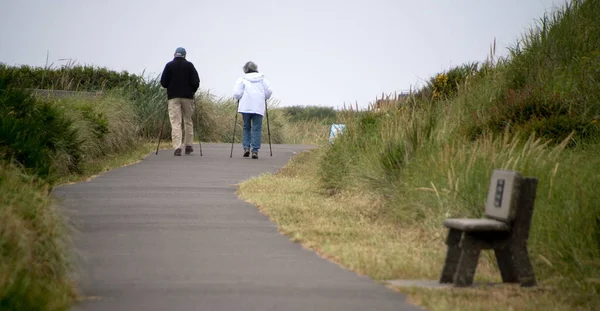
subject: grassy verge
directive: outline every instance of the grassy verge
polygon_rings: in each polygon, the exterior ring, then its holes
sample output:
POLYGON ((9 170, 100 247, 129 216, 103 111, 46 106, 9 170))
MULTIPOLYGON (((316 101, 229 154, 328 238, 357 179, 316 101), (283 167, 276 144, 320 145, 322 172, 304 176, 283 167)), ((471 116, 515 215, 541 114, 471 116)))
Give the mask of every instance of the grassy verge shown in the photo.
MULTIPOLYGON (((385 199, 369 191, 345 191, 332 196, 321 188, 317 164, 324 155, 323 148, 301 153, 276 174, 259 176, 242 183, 238 192, 241 198, 255 205, 279 225, 280 231, 287 236, 346 268, 380 281, 399 279, 421 279, 438 280, 445 254, 444 240, 446 232, 441 223, 441 218, 437 217, 437 224, 425 225, 421 223, 400 223, 390 220, 389 214, 381 212, 386 210, 385 199)), ((522 289, 517 286, 497 286, 488 288, 454 289, 396 288, 407 294, 412 302, 433 310, 564 310, 568 309, 595 310, 600 306, 600 301, 593 287, 588 282, 595 282, 591 275, 579 285, 562 277, 546 277, 542 274, 539 286, 533 289, 522 289)), ((490 252, 484 252, 477 270, 475 282, 502 282, 490 252)), ((554 265, 539 253, 534 259, 538 271, 542 265, 554 265)), ((420 203, 414 198, 405 198, 411 204, 420 203)))
MULTIPOLYGON (((151 152, 156 150, 156 142, 139 142, 126 151, 118 153, 110 154, 104 157, 91 160, 83 164, 81 172, 77 174, 71 174, 64 176, 57 180, 56 185, 80 182, 89 180, 111 170, 140 162, 151 152)), ((170 146, 162 146, 161 150, 168 147, 170 146)))
POLYGON ((47 185, 33 177, 26 175, 20 168, 3 164, 0 168, 0 187, 1 199, 0 220, 2 224, 0 228, 0 295, 0 310, 67 310, 76 293, 70 276, 73 269, 69 256, 71 248, 69 230, 67 223, 55 201, 47 195, 49 189, 47 185))
POLYGON ((354 191, 328 196, 319 186, 318 170, 314 164, 322 155, 322 149, 314 149, 300 154, 275 175, 265 175, 251 179, 241 184, 238 192, 242 198, 256 205, 274 221, 278 224, 281 232, 289 236, 293 240, 313 249, 325 257, 329 258, 358 273, 366 275, 378 280, 386 280, 408 272, 415 277, 432 272, 437 262, 429 255, 430 250, 423 245, 441 238, 440 230, 415 230, 411 228, 397 228, 377 216, 377 212, 382 202, 367 192, 354 191))

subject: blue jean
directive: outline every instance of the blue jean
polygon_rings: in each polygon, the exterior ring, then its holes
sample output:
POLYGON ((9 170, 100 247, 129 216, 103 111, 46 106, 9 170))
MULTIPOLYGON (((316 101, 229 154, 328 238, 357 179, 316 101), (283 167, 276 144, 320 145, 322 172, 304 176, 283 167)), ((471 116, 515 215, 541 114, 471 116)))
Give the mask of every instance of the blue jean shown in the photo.
POLYGON ((262 127, 262 122, 263 116, 258 114, 250 113, 242 113, 243 119, 243 149, 251 149, 252 152, 257 152, 260 148, 261 143, 262 127))

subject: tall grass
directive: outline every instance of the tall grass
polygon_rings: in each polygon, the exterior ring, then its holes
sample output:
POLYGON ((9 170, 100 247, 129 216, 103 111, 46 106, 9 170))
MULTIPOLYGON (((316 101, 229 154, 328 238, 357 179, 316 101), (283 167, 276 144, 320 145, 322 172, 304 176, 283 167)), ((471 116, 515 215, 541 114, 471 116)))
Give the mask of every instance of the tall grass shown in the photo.
POLYGON ((71 247, 69 228, 58 207, 52 198, 47 195, 49 190, 47 184, 25 174, 17 167, 3 163, 0 168, 0 224, 0 277, 0 310, 67 310, 74 297, 74 292, 72 275, 73 267, 70 259, 71 247))
POLYGON ((334 123, 337 118, 337 112, 334 108, 330 107, 310 106, 293 106, 289 107, 284 107, 280 109, 289 117, 290 122, 313 122, 334 123))
POLYGON ((329 136, 330 124, 319 121, 302 121, 300 122, 288 122, 283 128, 283 135, 285 138, 285 143, 290 144, 306 144, 322 146, 328 141, 329 136))
POLYGON ((80 65, 71 61, 61 66, 55 66, 51 64, 44 67, 32 67, 26 65, 15 67, 0 63, 0 73, 2 77, 10 79, 15 87, 22 88, 32 88, 56 90, 81 91, 103 91, 120 87, 124 85, 131 85, 140 86, 144 84, 143 77, 140 75, 131 74, 127 72, 118 72, 104 68, 88 65, 80 65))
POLYGON ((281 113, 285 121, 285 126, 283 127, 285 142, 289 144, 307 144, 322 145, 328 142, 330 126, 339 121, 338 111, 331 107, 291 106, 293 107, 285 107, 276 109, 276 112, 281 113))
POLYGON ((506 126, 515 131, 519 131, 527 135, 532 132, 559 142, 575 130, 575 143, 595 139, 598 135, 594 121, 600 117, 600 95, 596 88, 600 77, 598 70, 600 66, 600 24, 597 17, 600 12, 600 6, 596 0, 568 2, 564 8, 543 16, 538 22, 536 27, 524 34, 510 50, 509 61, 505 60, 502 65, 497 67, 496 87, 486 94, 491 101, 491 105, 482 100, 471 104, 468 111, 474 118, 466 119, 465 129, 471 134, 476 135, 489 130, 497 133, 503 131, 506 126))
POLYGON ((159 125, 163 122, 165 116, 167 96, 165 91, 160 84, 159 76, 154 78, 148 78, 146 82, 140 86, 136 84, 126 84, 118 88, 111 90, 110 94, 114 97, 124 98, 133 103, 132 107, 136 115, 136 125, 139 130, 139 136, 145 139, 157 138, 160 131, 159 125))
MULTIPOLYGON (((216 142, 231 143, 233 140, 238 143, 242 141, 242 128, 243 126, 242 115, 236 112, 237 104, 233 99, 229 98, 218 97, 207 92, 202 92, 198 96, 195 102, 195 109, 192 117, 195 123, 200 125, 199 133, 202 141, 211 142, 216 142), (235 139, 234 136, 234 121, 236 121, 235 126, 235 139)), ((279 144, 287 142, 284 129, 287 125, 287 120, 283 114, 277 109, 278 101, 270 101, 268 104, 269 124, 272 143, 279 144)), ((262 126, 262 142, 268 140, 267 121, 266 116, 264 116, 262 126)))
MULTIPOLYGON (((341 114, 347 126, 346 130, 327 151, 319 163, 321 186, 330 193, 343 193, 347 191, 368 191, 379 196, 384 203, 377 213, 377 217, 401 226, 441 228, 445 217, 480 217, 483 211, 489 179, 494 168, 513 169, 540 179, 530 239, 531 257, 542 284, 563 288, 575 305, 588 303, 600 295, 600 244, 600 211, 596 203, 600 198, 594 186, 600 182, 599 141, 600 91, 598 87, 600 67, 600 39, 600 1, 572 1, 561 10, 543 17, 537 27, 525 35, 512 50, 509 58, 494 60, 493 50, 488 61, 482 64, 467 64, 442 73, 432 78, 427 86, 412 94, 399 105, 358 113, 349 110, 341 114)), ((434 248, 445 247, 441 236, 434 248)), ((494 266, 493 257, 486 257, 487 264, 494 266)))

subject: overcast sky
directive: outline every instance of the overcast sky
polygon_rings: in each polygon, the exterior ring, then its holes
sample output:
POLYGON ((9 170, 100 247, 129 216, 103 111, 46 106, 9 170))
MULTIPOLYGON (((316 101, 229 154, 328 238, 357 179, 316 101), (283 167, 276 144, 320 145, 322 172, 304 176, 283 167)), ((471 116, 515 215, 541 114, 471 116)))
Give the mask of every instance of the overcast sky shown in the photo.
POLYGON ((77 62, 140 74, 160 74, 166 62, 171 60, 176 47, 183 46, 188 50, 188 59, 195 64, 201 78, 201 88, 223 96, 231 96, 235 80, 242 72, 242 65, 252 59, 274 86, 274 95, 284 106, 299 105, 339 106, 356 102, 363 108, 379 94, 406 90, 438 72, 466 62, 484 60, 489 53, 490 44, 496 37, 498 54, 505 55, 506 47, 511 45, 546 11, 563 4, 564 0, 256 0, 181 0, 177 1, 125 0, 0 0, 0 62, 16 65, 44 66, 49 50, 49 62, 58 65, 65 64, 59 59, 71 59, 77 62))

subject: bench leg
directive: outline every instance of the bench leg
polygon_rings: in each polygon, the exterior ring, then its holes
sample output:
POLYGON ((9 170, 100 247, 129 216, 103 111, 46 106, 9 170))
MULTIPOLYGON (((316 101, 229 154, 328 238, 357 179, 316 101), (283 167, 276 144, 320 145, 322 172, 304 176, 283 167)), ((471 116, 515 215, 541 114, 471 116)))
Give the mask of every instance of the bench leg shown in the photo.
POLYGON ((512 245, 512 250, 514 261, 514 265, 518 275, 520 285, 523 287, 529 287, 536 286, 536 279, 534 273, 533 267, 530 261, 527 247, 524 243, 519 245, 512 245))
POLYGON ((456 273, 454 280, 454 285, 457 287, 466 287, 472 285, 479 257, 481 251, 481 247, 474 238, 467 234, 464 238, 462 242, 461 249, 461 253, 456 273))
POLYGON ((446 242, 447 246, 447 253, 443 269, 441 274, 440 283, 453 283, 454 277, 458 264, 460 257, 460 247, 459 245, 462 234, 462 232, 454 229, 449 229, 449 230, 446 242))
POLYGON ((515 263, 512 251, 509 247, 505 247, 501 248, 495 248, 494 250, 497 263, 504 283, 518 283, 519 281, 518 275, 516 270, 515 263))

